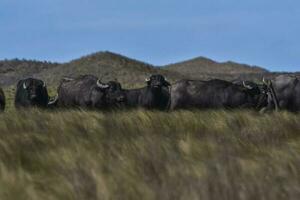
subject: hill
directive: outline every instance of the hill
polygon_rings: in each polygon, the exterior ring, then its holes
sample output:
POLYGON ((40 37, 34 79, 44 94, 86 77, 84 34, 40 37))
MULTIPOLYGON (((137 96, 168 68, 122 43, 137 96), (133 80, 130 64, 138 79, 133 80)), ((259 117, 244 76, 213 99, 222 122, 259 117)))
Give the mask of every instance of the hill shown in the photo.
POLYGON ((36 77, 36 75, 48 69, 53 68, 59 66, 59 64, 57 63, 53 63, 45 61, 45 62, 38 61, 32 60, 27 60, 21 59, 23 60, 17 59, 13 59, 11 60, 6 60, 0 61, 0 85, 5 86, 7 86, 15 84, 20 79, 26 77, 36 77))
POLYGON ((56 87, 63 76, 75 77, 82 74, 92 74, 101 78, 105 81, 112 80, 118 80, 126 87, 134 87, 144 84, 144 79, 151 74, 155 74, 159 73, 164 75, 172 82, 183 78, 196 79, 206 79, 219 78, 229 80, 241 79, 254 80, 261 80, 262 76, 271 77, 275 75, 260 67, 230 62, 221 63, 202 57, 164 66, 156 66, 121 55, 111 52, 105 51, 88 55, 71 61, 66 63, 53 63, 44 61, 44 62, 32 60, 24 60, 17 59, 0 61, 0 85, 4 87, 16 85, 17 81, 23 78, 30 77, 40 78, 45 81, 48 85, 56 87))
POLYGON ((169 78, 174 80, 182 77, 179 73, 175 72, 170 72, 166 70, 155 67, 152 65, 117 54, 110 52, 98 52, 72 61, 58 66, 41 71, 40 75, 38 76, 46 80, 50 83, 57 84, 62 76, 69 76, 74 77, 83 74, 92 74, 102 78, 103 81, 114 80, 118 80, 123 84, 129 86, 133 86, 138 83, 140 84, 144 82, 145 78, 152 74, 160 73, 169 77, 169 78), (56 76, 52 76, 52 74, 56 74, 56 76))
POLYGON ((177 72, 182 74, 193 79, 203 79, 216 78, 231 79, 235 79, 243 75, 256 75, 268 73, 267 70, 257 66, 251 66, 249 65, 236 63, 231 61, 220 63, 207 58, 202 57, 198 57, 193 59, 177 63, 164 66, 165 69, 172 72, 177 72))
POLYGON ((161 73, 166 76, 171 80, 176 80, 182 78, 183 76, 176 72, 171 72, 140 61, 136 60, 117 54, 105 51, 107 52, 99 52, 73 60, 67 63, 58 63, 42 62, 27 60, 17 60, 19 59, 1 61, 0 66, 0 84, 3 86, 15 85, 19 79, 27 77, 33 77, 40 78, 46 81, 48 85, 57 85, 63 76, 67 76, 74 77, 83 74, 92 74, 101 78, 105 81, 112 80, 117 80, 127 86, 131 87, 137 84, 142 84, 145 78, 151 74, 161 73))

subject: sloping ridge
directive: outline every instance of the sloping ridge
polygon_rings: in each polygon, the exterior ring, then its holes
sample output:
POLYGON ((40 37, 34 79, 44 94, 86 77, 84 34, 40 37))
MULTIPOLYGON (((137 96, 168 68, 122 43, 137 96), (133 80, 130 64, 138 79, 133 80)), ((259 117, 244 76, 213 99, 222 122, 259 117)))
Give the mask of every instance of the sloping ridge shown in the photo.
POLYGON ((33 60, 27 60, 14 59, 10 60, 6 60, 0 61, 0 85, 3 86, 7 86, 16 84, 18 80, 28 77, 34 77, 38 74, 49 69, 59 66, 59 64, 57 63, 53 63, 45 61, 44 62, 33 60))
POLYGON ((163 66, 169 71, 177 72, 194 79, 199 79, 199 78, 203 79, 212 77, 217 78, 221 76, 225 79, 229 79, 238 76, 242 74, 257 74, 268 73, 267 70, 257 66, 252 66, 244 64, 239 64, 231 61, 220 63, 222 62, 217 62, 207 58, 203 57, 198 57, 193 59, 177 63, 163 66))
POLYGON ((183 78, 196 79, 204 79, 218 78, 230 80, 241 78, 245 78, 250 79, 259 77, 268 72, 267 70, 254 66, 245 65, 232 62, 219 63, 209 59, 201 57, 178 63, 160 67, 126 57, 126 56, 106 51, 88 55, 66 63, 60 63, 42 62, 30 60, 19 60, 17 59, 0 61, 0 86, 8 86, 15 85, 20 78, 33 77, 43 79, 49 86, 57 86, 63 76, 75 77, 84 74, 91 74, 100 78, 104 81, 113 80, 118 80, 126 87, 134 87, 144 85, 144 79, 151 74, 155 74, 159 73, 164 75, 172 82, 183 78))
POLYGON ((132 87, 143 84, 145 78, 152 74, 160 73, 166 76, 171 80, 176 80, 182 78, 183 76, 176 72, 171 72, 137 60, 132 59, 122 55, 106 51, 84 56, 66 63, 60 63, 42 62, 31 60, 21 60, 17 59, 0 61, 0 86, 7 86, 16 85, 18 80, 29 77, 39 78, 45 81, 49 85, 54 86, 58 85, 62 77, 68 76, 73 77, 84 74, 91 74, 100 78, 104 81, 113 80, 117 80, 126 86, 132 87))
POLYGON ((51 68, 42 71, 38 76, 50 83, 57 85, 61 78, 65 76, 75 77, 79 75, 86 74, 91 74, 96 76, 100 78, 104 81, 113 80, 117 80, 124 85, 131 87, 144 82, 145 78, 151 74, 155 74, 160 73, 167 76, 172 80, 178 79, 182 77, 179 73, 175 72, 171 72, 164 69, 157 68, 152 65, 117 54, 110 52, 106 51, 92 54, 83 57, 61 65, 51 68))

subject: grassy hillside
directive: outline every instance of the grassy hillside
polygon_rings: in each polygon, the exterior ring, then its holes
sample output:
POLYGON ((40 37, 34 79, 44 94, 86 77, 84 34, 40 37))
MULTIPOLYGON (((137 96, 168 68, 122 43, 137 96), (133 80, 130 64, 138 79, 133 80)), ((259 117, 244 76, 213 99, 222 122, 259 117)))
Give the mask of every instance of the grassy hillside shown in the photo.
POLYGON ((171 80, 176 80, 182 78, 183 76, 176 72, 169 72, 163 69, 156 68, 152 65, 117 54, 109 52, 100 52, 98 53, 92 54, 63 64, 25 61, 26 60, 19 61, 16 63, 12 61, 3 61, 4 64, 11 66, 9 71, 0 65, 0 84, 4 86, 9 86, 16 83, 20 78, 31 76, 40 78, 46 81, 48 85, 55 86, 58 84, 62 77, 67 76, 75 77, 84 74, 92 74, 103 78, 104 81, 113 80, 118 80, 124 85, 131 87, 135 85, 143 85, 145 78, 152 74, 160 73, 167 76, 171 80))
POLYGON ((270 115, 259 115, 255 112, 241 111, 230 112, 220 111, 181 111, 169 113, 142 111, 115 112, 109 113, 79 111, 49 112, 34 110, 19 111, 0 114, 0 199, 28 199, 32 200, 49 199, 131 199, 154 199, 158 200, 191 199, 229 199, 249 200, 269 199, 276 200, 300 198, 300 123, 300 116, 284 112, 270 115))
POLYGON ((30 77, 38 77, 38 74, 48 69, 53 68, 59 66, 59 64, 57 63, 53 63, 45 61, 43 62, 32 60, 26 60, 14 59, 12 60, 6 60, 0 61, 0 85, 3 86, 7 86, 14 85, 18 82, 17 81, 23 78, 30 77))
POLYGON ((161 67, 155 66, 114 53, 105 51, 107 52, 99 52, 65 63, 59 63, 43 62, 31 60, 21 60, 17 59, 0 61, 0 86, 4 87, 15 86, 18 80, 28 77, 33 77, 42 79, 46 81, 47 85, 56 88, 56 87, 63 76, 71 76, 73 77, 84 74, 93 74, 101 78, 105 81, 112 80, 117 80, 121 82, 124 87, 130 88, 144 85, 145 78, 152 74, 160 73, 164 75, 172 82, 183 78, 194 79, 206 79, 219 78, 229 80, 234 80, 238 79, 247 80, 260 80, 264 77, 271 78, 277 73, 271 73, 262 68, 231 62, 219 63, 209 59, 201 57, 186 61, 161 67))
POLYGON ((199 58, 175 64, 162 67, 156 67, 152 65, 117 54, 109 52, 99 52, 65 63, 58 63, 42 62, 26 60, 6 60, 0 62, 0 85, 5 86, 15 85, 19 79, 27 77, 33 77, 40 78, 46 81, 48 85, 57 86, 60 80, 64 76, 75 76, 83 74, 93 74, 99 77, 102 77, 104 81, 117 79, 117 80, 127 87, 132 87, 138 85, 142 85, 145 78, 151 74, 160 73, 164 75, 171 81, 173 81, 184 78, 190 78, 201 79, 216 78, 220 77, 228 79, 234 79, 243 76, 248 78, 254 76, 254 78, 267 71, 257 67, 252 67, 231 62, 223 63, 218 63, 208 59, 203 58, 199 58))
POLYGON ((166 75, 170 79, 178 79, 182 77, 181 75, 176 72, 169 73, 165 70, 156 68, 150 64, 144 63, 140 61, 134 60, 127 57, 109 52, 102 52, 98 53, 92 54, 59 66, 42 72, 39 76, 51 83, 57 84, 62 76, 70 76, 74 77, 83 74, 93 74, 101 78, 105 81, 112 80, 116 80, 120 81, 123 85, 130 86, 128 87, 138 84, 144 84, 145 78, 152 74, 160 73, 166 75), (52 74, 56 74, 56 76, 52 76, 52 74))
POLYGON ((219 78, 223 77, 223 79, 235 79, 242 75, 247 75, 251 76, 255 75, 268 73, 268 71, 260 67, 255 66, 251 66, 243 64, 239 64, 231 61, 227 62, 221 63, 202 57, 198 57, 193 59, 165 66, 166 69, 173 72, 177 72, 189 77, 193 79, 200 79, 219 78))
MULTIPOLYGON (((137 199, 162 200, 185 199, 247 200, 258 199, 300 199, 300 115, 283 112, 261 115, 256 112, 235 110, 236 111, 194 111, 154 112, 142 110, 105 112, 70 110, 45 111, 36 109, 16 111, 13 106, 15 86, 8 83, 5 91, 7 99, 7 109, 0 117, 0 200, 27 199, 33 200, 74 199, 137 199)), ((111 53, 105 52, 95 54, 64 64, 46 63, 33 61, 32 65, 25 67, 26 61, 13 61, 18 63, 1 67, 0 80, 16 80, 4 78, 28 75, 32 72, 34 76, 45 79, 50 86, 48 87, 50 95, 55 95, 55 85, 61 76, 91 73, 108 80, 116 77, 128 87, 143 83, 144 76, 153 73, 163 73, 175 80, 184 76, 177 73, 155 68, 150 65, 111 53), (15 69, 26 70, 20 72, 15 69)))

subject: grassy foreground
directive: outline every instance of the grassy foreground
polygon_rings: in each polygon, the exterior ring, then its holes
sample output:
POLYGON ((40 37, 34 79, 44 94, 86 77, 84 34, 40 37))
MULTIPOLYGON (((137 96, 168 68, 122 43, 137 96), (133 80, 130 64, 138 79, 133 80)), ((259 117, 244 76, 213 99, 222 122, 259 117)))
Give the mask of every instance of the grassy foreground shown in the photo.
POLYGON ((0 114, 0 199, 26 199, 35 200, 60 199, 64 200, 73 199, 83 200, 104 199, 160 199, 164 200, 185 199, 191 200, 196 199, 229 199, 254 200, 261 199, 300 199, 300 116, 284 112, 280 113, 264 115, 248 111, 180 111, 171 113, 153 112, 139 110, 135 111, 104 113, 81 111, 72 111, 50 112, 34 110, 18 112, 14 111, 0 114))

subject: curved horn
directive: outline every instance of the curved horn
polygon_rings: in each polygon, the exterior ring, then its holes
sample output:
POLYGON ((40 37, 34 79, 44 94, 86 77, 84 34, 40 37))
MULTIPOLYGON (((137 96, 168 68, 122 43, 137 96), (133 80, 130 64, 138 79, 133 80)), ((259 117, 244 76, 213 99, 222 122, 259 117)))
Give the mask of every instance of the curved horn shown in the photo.
POLYGON ((109 87, 109 85, 101 83, 100 78, 97 82, 97 86, 100 88, 105 89, 109 87))
POLYGON ((277 95, 274 89, 272 82, 270 81, 269 85, 271 94, 271 96, 273 100, 275 107, 275 111, 278 111, 279 109, 279 105, 277 95))
POLYGON ((145 82, 149 82, 150 80, 150 78, 146 78, 145 81, 145 82))
POLYGON ((26 82, 24 80, 23 87, 25 89, 27 89, 26 82))
POLYGON ((75 79, 73 78, 67 77, 63 77, 63 79, 61 80, 66 81, 71 81, 75 79))
POLYGON ((49 100, 48 105, 51 105, 49 106, 54 105, 58 102, 58 97, 59 99, 58 94, 55 94, 57 95, 53 98, 49 100))
POLYGON ((265 82, 265 77, 263 77, 263 80, 262 80, 264 84, 268 85, 266 81, 265 82))
POLYGON ((46 84, 43 80, 43 87, 46 87, 46 84))
POLYGON ((251 87, 251 86, 246 84, 244 80, 243 82, 243 86, 248 89, 253 89, 253 87, 251 87))

